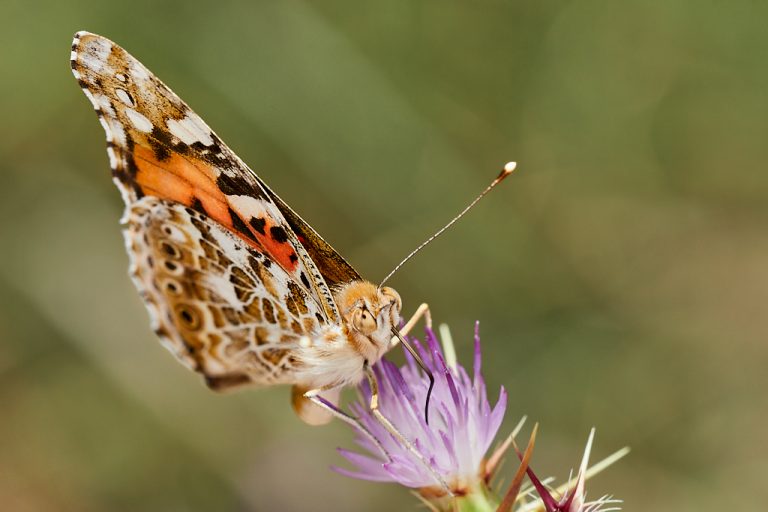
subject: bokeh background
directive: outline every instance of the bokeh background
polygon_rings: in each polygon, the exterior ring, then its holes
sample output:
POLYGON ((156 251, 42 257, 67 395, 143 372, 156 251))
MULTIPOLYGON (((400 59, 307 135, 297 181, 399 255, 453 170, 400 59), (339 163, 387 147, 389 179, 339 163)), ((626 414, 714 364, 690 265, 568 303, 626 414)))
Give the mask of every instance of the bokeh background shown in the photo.
POLYGON ((509 159, 520 162, 519 171, 458 225, 409 263, 390 283, 401 292, 407 311, 428 300, 438 321, 450 324, 462 358, 469 356, 473 321, 481 321, 489 385, 511 392, 504 433, 524 414, 542 423, 534 461, 537 472, 564 478, 577 463, 590 426, 597 426, 595 460, 627 444, 632 455, 590 483, 591 497, 610 492, 626 500, 625 510, 680 511, 763 510, 768 499, 767 385, 768 223, 768 3, 751 0, 720 2, 676 0, 403 1, 123 2, 2 1, 0 113, 0 509, 12 511, 413 510, 416 502, 399 487, 348 480, 326 469, 341 460, 333 448, 351 445, 352 434, 343 424, 311 429, 293 417, 286 388, 215 396, 159 346, 148 328, 147 315, 129 280, 118 221, 123 205, 109 178, 102 128, 68 70, 71 35, 80 28, 103 34, 127 48, 183 97, 257 172, 366 276, 377 281, 404 255, 461 208, 509 159))

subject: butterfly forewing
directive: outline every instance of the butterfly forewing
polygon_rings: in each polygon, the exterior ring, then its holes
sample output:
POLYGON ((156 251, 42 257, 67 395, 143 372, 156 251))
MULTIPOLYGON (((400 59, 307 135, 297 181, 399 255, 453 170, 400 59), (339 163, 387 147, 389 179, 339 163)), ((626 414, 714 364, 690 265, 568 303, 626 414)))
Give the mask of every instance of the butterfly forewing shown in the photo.
MULTIPOLYGON (((340 318, 330 290, 313 260, 294 232, 275 201, 276 196, 265 188, 257 177, 186 104, 137 60, 116 44, 100 36, 82 32, 77 34, 73 44, 71 60, 73 72, 96 110, 107 135, 108 153, 115 180, 128 206, 146 195, 172 201, 203 213, 243 240, 246 244, 267 255, 320 306, 323 317, 334 323, 340 323, 340 318)), ((296 215, 292 222, 302 229, 308 245, 321 243, 317 250, 335 252, 296 215)), ((342 277, 349 273, 342 270, 338 275, 342 277)))

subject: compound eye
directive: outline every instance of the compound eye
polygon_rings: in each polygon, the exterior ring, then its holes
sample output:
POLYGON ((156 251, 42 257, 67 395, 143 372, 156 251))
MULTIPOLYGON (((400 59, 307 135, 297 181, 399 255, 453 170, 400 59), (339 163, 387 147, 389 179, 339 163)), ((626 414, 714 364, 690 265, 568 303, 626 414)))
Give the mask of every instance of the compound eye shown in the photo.
POLYGON ((369 335, 375 331, 377 327, 377 323, 374 317, 366 308, 362 307, 355 310, 352 316, 352 324, 355 329, 364 335, 369 335))
POLYGON ((381 294, 388 300, 393 307, 393 312, 395 317, 398 317, 400 312, 402 308, 402 302, 399 294, 393 288, 387 287, 383 287, 381 290, 381 294))

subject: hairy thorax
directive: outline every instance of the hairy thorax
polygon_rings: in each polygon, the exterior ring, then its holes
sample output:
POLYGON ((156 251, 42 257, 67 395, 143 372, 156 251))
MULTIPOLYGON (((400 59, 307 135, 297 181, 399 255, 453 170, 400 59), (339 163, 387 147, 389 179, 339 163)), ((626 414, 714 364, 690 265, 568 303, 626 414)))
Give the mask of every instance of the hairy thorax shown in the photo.
POLYGON ((327 410, 323 410, 310 402, 305 396, 306 392, 320 391, 325 401, 338 406, 341 388, 347 385, 356 385, 364 376, 364 366, 374 364, 390 349, 392 336, 392 328, 397 326, 402 305, 399 293, 388 287, 378 288, 370 282, 360 280, 350 282, 338 288, 334 294, 334 299, 342 318, 341 324, 325 325, 318 333, 302 338, 301 347, 297 352, 298 368, 292 392, 292 403, 294 410, 303 421, 315 425, 326 424, 333 417, 327 410))
POLYGON ((342 317, 342 325, 329 325, 322 328, 320 332, 302 340, 303 346, 299 353, 302 369, 297 376, 303 388, 326 388, 358 383, 363 375, 362 370, 365 363, 374 364, 389 350, 392 336, 392 328, 397 325, 400 317, 401 301, 399 294, 393 289, 386 287, 378 288, 370 282, 360 280, 345 284, 334 293, 334 298, 342 317))

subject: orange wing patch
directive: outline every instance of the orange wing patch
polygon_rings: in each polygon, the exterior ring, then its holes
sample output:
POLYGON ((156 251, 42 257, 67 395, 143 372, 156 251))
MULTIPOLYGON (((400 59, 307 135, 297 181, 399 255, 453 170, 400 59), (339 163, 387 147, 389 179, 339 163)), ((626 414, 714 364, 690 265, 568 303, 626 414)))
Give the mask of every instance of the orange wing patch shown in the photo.
MULTIPOLYGON (((288 237, 285 229, 281 226, 275 223, 271 217, 267 216, 263 217, 251 217, 249 225, 254 231, 259 241, 278 264, 289 272, 295 271, 298 265, 298 256, 292 246, 288 242, 288 237)), ((305 285, 309 285, 308 281, 305 285)))
POLYGON ((251 217, 241 214, 242 205, 232 201, 215 185, 217 172, 209 163, 171 152, 164 158, 158 158, 155 151, 141 144, 135 144, 133 153, 136 170, 134 180, 144 194, 173 201, 198 210, 220 223, 255 248, 266 252, 284 269, 289 272, 294 272, 298 266, 298 256, 288 240, 288 236, 284 228, 265 211, 260 215, 251 217))
POLYGON ((203 162, 194 163, 188 159, 176 153, 171 153, 167 159, 161 160, 156 157, 154 151, 142 145, 136 145, 134 149, 134 160, 137 169, 135 180, 145 194, 167 199, 192 207, 199 201, 207 214, 222 224, 232 227, 232 220, 228 211, 228 204, 225 196, 215 185, 215 173, 211 166, 203 162))

